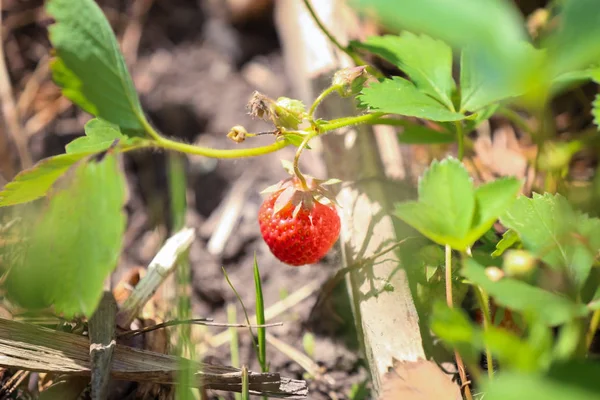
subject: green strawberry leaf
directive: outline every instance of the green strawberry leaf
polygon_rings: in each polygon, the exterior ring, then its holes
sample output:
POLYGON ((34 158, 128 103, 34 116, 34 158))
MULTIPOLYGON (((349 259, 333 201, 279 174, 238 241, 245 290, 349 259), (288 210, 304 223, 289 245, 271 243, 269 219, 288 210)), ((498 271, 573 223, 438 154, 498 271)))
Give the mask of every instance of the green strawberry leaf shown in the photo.
POLYGON ((22 248, 22 256, 16 265, 11 266, 5 285, 9 296, 23 306, 30 308, 54 306, 55 312, 64 314, 68 318, 80 313, 89 317, 94 311, 100 299, 104 280, 115 267, 120 254, 121 243, 126 221, 123 209, 125 198, 125 179, 118 166, 116 153, 105 153, 80 160, 57 184, 57 190, 49 197, 45 206, 26 218, 24 223, 28 224, 30 235, 26 239, 22 248))
POLYGON ((522 60, 518 63, 529 63, 531 68, 522 68, 520 73, 505 71, 497 78, 491 77, 485 66, 485 62, 480 59, 481 55, 472 48, 468 47, 461 52, 460 67, 460 83, 461 95, 460 110, 475 112, 493 103, 521 96, 531 88, 528 82, 529 74, 534 72, 532 65, 542 65, 543 53, 526 43, 515 45, 522 60))
POLYGON ((535 371, 539 366, 540 357, 544 349, 537 349, 510 331, 492 326, 485 330, 473 323, 462 309, 454 308, 449 308, 446 304, 439 302, 434 305, 431 320, 431 329, 437 336, 449 345, 465 351, 472 358, 476 357, 487 349, 491 351, 493 356, 506 368, 524 371, 535 371))
POLYGON ((353 0, 358 7, 376 15, 380 21, 392 32, 399 32, 405 30, 422 33, 443 41, 455 49, 471 48, 472 69, 473 75, 478 78, 475 85, 466 90, 464 79, 460 86, 463 94, 460 110, 475 111, 493 101, 513 96, 523 83, 527 88, 530 75, 544 65, 536 57, 530 58, 537 52, 528 50, 524 44, 529 41, 522 15, 512 3, 504 0, 482 0, 465 2, 460 0, 423 0, 416 2, 403 1, 400 6, 396 0, 353 0))
MULTIPOLYGON (((493 116, 499 108, 501 104, 496 103, 489 105, 482 108, 474 114, 470 115, 466 120, 463 128, 466 135, 467 134, 474 131, 483 121, 487 120, 493 116)), ((451 127, 454 128, 454 126, 451 127)))
POLYGON ((503 235, 501 240, 496 244, 496 250, 490 255, 493 257, 497 257, 501 256, 504 252, 520 241, 518 234, 512 229, 508 229, 503 235))
POLYGON ((600 17, 597 0, 580 0, 576 1, 568 1, 561 3, 561 11, 557 19, 559 26, 543 43, 548 50, 548 59, 553 61, 547 65, 551 76, 554 77, 562 73, 574 71, 587 67, 592 63, 597 63, 600 58, 600 44, 597 39, 600 35, 600 17))
POLYGON ((464 251, 488 231, 497 219, 513 202, 522 184, 517 180, 513 178, 502 179, 487 184, 475 189, 467 171, 460 161, 450 157, 440 162, 434 161, 424 175, 420 181, 418 190, 419 196, 418 200, 396 204, 395 215, 414 228, 431 240, 442 245, 449 245, 455 249, 464 251))
POLYGON ((478 285, 492 297, 497 304, 519 312, 529 314, 549 326, 556 326, 567 322, 575 318, 586 316, 588 311, 585 305, 575 303, 569 299, 528 284, 519 280, 508 278, 503 278, 498 281, 493 281, 486 275, 485 268, 469 257, 465 262, 461 271, 462 275, 474 284, 478 285))
POLYGON ((77 153, 100 152, 107 149, 117 141, 121 143, 129 143, 134 141, 134 138, 129 138, 121 133, 119 127, 106 121, 96 118, 87 122, 84 128, 85 132, 85 136, 75 139, 66 146, 66 150, 67 154, 77 153))
POLYGON ((574 210, 565 198, 560 195, 545 194, 541 195, 534 193, 532 198, 520 197, 500 219, 503 225, 517 232, 525 249, 535 254, 551 267, 564 269, 568 270, 577 286, 581 287, 587 278, 600 247, 600 220, 596 218, 591 218, 574 210))
POLYGON ((48 191, 56 181, 61 176, 74 164, 92 153, 78 153, 74 154, 64 154, 44 159, 29 169, 21 171, 17 176, 0 191, 0 207, 10 206, 28 202, 45 196, 48 191))
POLYGON ((366 42, 355 44, 357 47, 366 49, 390 62, 406 73, 420 91, 436 99, 450 111, 454 111, 452 96, 456 86, 452 76, 452 49, 442 41, 436 40, 424 35, 416 35, 406 31, 397 36, 390 35, 382 36, 375 36, 368 38, 366 42))
POLYGON ((456 138, 452 133, 436 131, 436 130, 419 125, 412 125, 404 127, 402 132, 398 134, 398 139, 400 143, 409 144, 441 144, 452 143, 456 141, 456 138))
POLYGON ((434 121, 456 121, 466 118, 462 114, 448 110, 444 105, 421 91, 411 82, 403 78, 395 77, 394 78, 375 83, 364 89, 358 97, 362 107, 369 107, 370 110, 394 114, 409 116, 426 119, 434 121))
POLYGON ((476 210, 468 237, 468 241, 473 242, 475 241, 489 230, 502 213, 511 206, 520 190, 522 183, 518 180, 514 178, 503 178, 480 186, 475 191, 476 210))
POLYGON ((473 183, 466 170, 459 161, 453 158, 448 158, 440 162, 434 161, 419 182, 419 201, 396 204, 396 216, 412 226, 428 238, 440 244, 449 244, 463 250, 467 247, 462 245, 461 241, 468 233, 475 210, 475 203, 473 183))
POLYGON ((372 12, 376 12, 379 20, 390 29, 394 31, 406 30, 416 32, 420 32, 443 40, 452 46, 461 47, 469 45, 475 45, 482 50, 487 49, 490 54, 510 54, 513 45, 527 38, 523 19, 516 7, 509 2, 501 0, 482 0, 466 2, 459 0, 421 0, 417 2, 404 1, 400 4, 395 0, 353 0, 354 4, 360 8, 365 8, 372 12))
POLYGON ((132 80, 129 74, 117 41, 110 25, 98 5, 92 0, 48 0, 47 11, 57 22, 49 27, 50 40, 56 51, 57 58, 52 61, 51 66, 54 80, 63 90, 64 95, 86 111, 121 127, 126 130, 141 132, 147 123, 132 80))
POLYGON ((76 139, 67 145, 67 153, 47 158, 42 160, 32 167, 21 172, 0 191, 0 207, 10 206, 30 202, 45 196, 59 178, 76 163, 87 157, 105 150, 110 147, 114 149, 125 150, 152 146, 153 142, 139 138, 133 138, 122 135, 118 127, 102 120, 92 119, 86 124, 85 129, 86 136, 76 139))
POLYGON ((563 363, 554 363, 547 373, 525 374, 510 370, 502 371, 492 380, 485 381, 481 390, 485 395, 485 400, 520 400, 524 399, 539 400, 594 400, 598 398, 598 376, 600 376, 600 367, 597 362, 590 360, 576 360, 563 363))

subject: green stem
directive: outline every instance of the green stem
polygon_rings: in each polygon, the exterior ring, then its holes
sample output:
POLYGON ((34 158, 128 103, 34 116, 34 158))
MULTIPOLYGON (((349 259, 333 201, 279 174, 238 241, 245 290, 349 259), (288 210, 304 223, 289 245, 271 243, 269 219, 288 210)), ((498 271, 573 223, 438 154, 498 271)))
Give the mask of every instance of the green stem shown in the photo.
POLYGON ((140 121, 146 133, 152 138, 157 141, 163 139, 161 135, 154 128, 145 118, 141 118, 140 121))
POLYGON ((455 122, 457 140, 458 148, 458 160, 462 160, 464 156, 464 151, 465 147, 464 142, 464 132, 462 122, 458 121, 455 122))
POLYGON ((193 155, 199 155, 212 158, 228 159, 259 156, 275 152, 291 144, 285 140, 279 140, 271 144, 266 146, 242 149, 214 149, 191 145, 160 137, 159 139, 155 140, 155 146, 168 150, 172 150, 193 155))
POLYGON ((590 348, 596 332, 597 331, 600 324, 600 309, 596 310, 595 310, 592 316, 588 330, 586 336, 586 345, 588 349, 590 348))
POLYGON ((364 65, 368 66, 369 72, 379 79, 384 78, 384 75, 378 70, 372 66, 362 58, 348 46, 342 46, 340 42, 334 37, 324 25, 319 18, 316 13, 309 0, 303 0, 303 1, 311 16, 319 28, 326 37, 341 51, 348 55, 352 59, 356 66, 364 65))
MULTIPOLYGON (((285 140, 280 140, 266 146, 242 149, 215 149, 192 145, 175 141, 162 136, 144 119, 142 123, 146 132, 154 141, 149 144, 145 144, 139 147, 147 147, 151 146, 158 147, 168 150, 172 150, 183 153, 194 155, 198 155, 213 158, 229 159, 238 158, 251 157, 258 156, 275 152, 291 144, 285 140)), ((136 146, 126 150, 128 151, 136 149, 136 146)))
MULTIPOLYGON (((449 245, 445 245, 445 280, 446 300, 449 308, 453 308, 452 277, 452 250, 449 245)), ((467 400, 471 400, 473 399, 466 375, 465 367, 462 358, 457 350, 454 350, 454 353, 460 378, 463 386, 464 386, 464 393, 467 400)))
POLYGON ((386 113, 377 112, 377 113, 366 114, 354 117, 346 117, 333 120, 319 126, 321 134, 330 131, 338 129, 343 127, 360 124, 370 124, 374 121, 376 121, 386 113))
POLYGON ((299 159, 302 152, 307 145, 309 141, 320 133, 318 129, 316 128, 304 137, 304 139, 298 148, 295 155, 293 163, 294 174, 297 176, 301 183, 302 188, 305 190, 309 189, 305 178, 301 172, 299 168, 299 159))
POLYGON ((527 123, 524 118, 515 111, 509 108, 502 108, 497 112, 506 118, 513 123, 519 128, 533 137, 534 133, 527 123))
MULTIPOLYGON (((475 286, 475 292, 479 306, 482 312, 484 319, 483 323, 484 331, 488 331, 492 324, 490 308, 489 301, 489 297, 485 291, 479 286, 475 286)), ((487 369, 489 378, 493 379, 494 374, 492 354, 488 346, 486 344, 485 350, 487 361, 487 369)))
POLYGON ((336 86, 330 86, 322 92, 321 93, 315 100, 310 108, 309 113, 309 118, 312 118, 319 104, 329 95, 338 89, 338 87, 336 86))

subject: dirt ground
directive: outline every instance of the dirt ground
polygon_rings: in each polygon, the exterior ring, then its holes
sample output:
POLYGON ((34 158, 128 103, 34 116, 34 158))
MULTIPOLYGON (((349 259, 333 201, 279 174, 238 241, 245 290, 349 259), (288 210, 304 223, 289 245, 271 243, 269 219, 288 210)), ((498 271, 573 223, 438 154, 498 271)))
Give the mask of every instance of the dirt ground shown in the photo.
MULTIPOLYGON (((323 375, 310 377, 298 363, 272 346, 268 346, 267 355, 271 370, 289 378, 308 379, 310 400, 348 398, 352 385, 367 381, 367 373, 353 337, 353 323, 343 286, 337 289, 339 296, 329 297, 315 308, 320 288, 334 272, 338 256, 334 250, 320 265, 294 268, 282 264, 272 256, 260 236, 256 215, 262 199, 259 191, 285 177, 279 159, 292 159, 292 150, 286 149, 277 154, 244 160, 217 160, 200 157, 186 157, 188 211, 187 224, 197 229, 198 238, 191 247, 192 318, 208 317, 226 323, 226 305, 236 304, 239 323, 244 315, 235 295, 224 278, 221 267, 225 268, 251 314, 254 308, 253 259, 255 253, 262 276, 266 308, 308 286, 310 296, 272 320, 285 323, 282 327, 272 328, 268 332, 303 354, 306 333, 314 335, 313 361, 322 368, 323 375), (209 245, 231 192, 244 202, 232 235, 225 240, 209 245)), ((249 132, 269 129, 263 122, 251 120, 246 113, 246 103, 255 89, 274 97, 291 95, 268 0, 258 1, 234 21, 227 17, 227 5, 244 2, 141 0, 136 1, 105 0, 99 1, 125 47, 134 49, 125 53, 144 107, 153 123, 166 135, 216 148, 238 147, 224 136, 233 125, 244 125, 249 132), (135 7, 148 7, 141 31, 136 31, 135 7), (135 33, 141 33, 140 46, 135 45, 135 33)), ((127 207, 128 223, 121 260, 112 280, 115 285, 133 267, 146 266, 160 246, 170 225, 167 192, 167 155, 160 153, 145 152, 127 155, 124 160, 130 191, 127 207)), ((14 1, 4 1, 3 18, 7 26, 6 52, 15 94, 20 95, 49 48, 46 32, 48 21, 40 11, 41 1, 14 1)), ((46 73, 41 80, 41 86, 22 118, 29 121, 51 105, 55 106, 44 121, 34 120, 29 126, 29 148, 34 161, 64 152, 64 145, 83 132, 82 127, 89 116, 67 104, 59 108, 57 92, 46 73)), ((259 371, 247 331, 240 330, 240 361, 259 371)), ((205 360, 226 365, 231 364, 229 346, 227 342, 207 351, 205 360)), ((305 171, 323 177, 324 169, 320 160, 307 156, 304 161, 305 171)), ((218 334, 224 328, 210 328, 209 333, 218 334)), ((269 143, 268 137, 250 144, 269 143)), ((9 179, 11 174, 4 169, 4 178, 9 179)), ((129 386, 129 395, 135 391, 135 386, 129 386)), ((224 393, 217 394, 226 398, 232 397, 224 393)), ((10 151, 1 150, 10 158, 10 151)))

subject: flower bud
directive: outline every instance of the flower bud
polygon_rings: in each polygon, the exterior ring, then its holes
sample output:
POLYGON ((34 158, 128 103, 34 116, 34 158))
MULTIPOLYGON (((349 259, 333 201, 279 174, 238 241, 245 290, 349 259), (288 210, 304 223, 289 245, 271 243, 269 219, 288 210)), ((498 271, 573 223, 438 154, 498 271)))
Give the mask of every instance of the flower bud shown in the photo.
POLYGON ((503 270, 507 276, 518 278, 527 278, 534 272, 537 266, 537 260, 529 251, 512 249, 506 251, 503 260, 503 270))
POLYGON ((362 89, 369 76, 365 66, 360 66, 356 67, 346 68, 336 72, 332 80, 332 86, 334 86, 341 97, 349 97, 358 94, 362 89))
POLYGON ((228 138, 232 139, 235 143, 240 143, 244 141, 246 137, 247 131, 243 126, 238 125, 231 128, 231 129, 227 135, 228 138))

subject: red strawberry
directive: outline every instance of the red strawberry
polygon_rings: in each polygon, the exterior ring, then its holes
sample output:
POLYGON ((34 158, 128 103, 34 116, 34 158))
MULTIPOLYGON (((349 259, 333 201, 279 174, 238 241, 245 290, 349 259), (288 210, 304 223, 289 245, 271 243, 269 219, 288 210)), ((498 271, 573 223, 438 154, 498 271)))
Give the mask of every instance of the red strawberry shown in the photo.
POLYGON ((332 202, 324 202, 331 197, 321 185, 326 183, 307 177, 308 188, 304 189, 296 177, 292 177, 271 188, 272 193, 263 203, 259 211, 258 218, 263 238, 273 254, 281 261, 293 266, 298 266, 315 263, 324 257, 337 240, 340 230, 340 219, 332 202))

